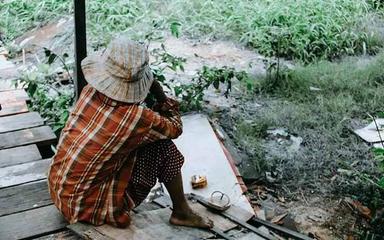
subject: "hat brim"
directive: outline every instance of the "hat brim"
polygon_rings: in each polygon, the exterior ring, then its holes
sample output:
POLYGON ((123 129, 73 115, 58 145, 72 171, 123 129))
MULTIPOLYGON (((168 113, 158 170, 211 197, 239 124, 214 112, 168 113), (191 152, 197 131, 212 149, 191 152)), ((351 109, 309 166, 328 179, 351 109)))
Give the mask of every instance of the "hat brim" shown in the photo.
POLYGON ((129 103, 136 103, 144 101, 144 100, 148 94, 153 81, 153 75, 148 65, 143 73, 143 78, 137 81, 133 82, 122 81, 111 75, 106 69, 105 64, 105 60, 103 54, 99 51, 87 57, 83 60, 81 64, 83 73, 86 80, 91 86, 108 97, 117 101, 129 103))

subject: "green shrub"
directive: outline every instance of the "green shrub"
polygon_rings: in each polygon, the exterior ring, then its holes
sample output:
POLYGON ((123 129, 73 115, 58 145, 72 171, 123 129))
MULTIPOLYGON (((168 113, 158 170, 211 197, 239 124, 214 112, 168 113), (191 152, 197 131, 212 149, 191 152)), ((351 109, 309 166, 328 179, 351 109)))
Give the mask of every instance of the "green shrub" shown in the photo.
POLYGON ((30 110, 39 112, 42 116, 52 128, 55 134, 59 136, 61 131, 65 124, 69 116, 69 109, 72 105, 74 100, 74 91, 72 78, 70 72, 72 67, 67 65, 66 59, 68 58, 68 55, 59 56, 47 49, 44 50, 47 58, 45 63, 41 63, 24 70, 17 84, 23 85, 31 99, 29 106, 30 110), (66 79, 62 79, 60 75, 65 72, 66 79))
MULTIPOLYGON (((170 25, 176 30, 178 36, 180 30, 192 37, 223 38, 231 38, 250 45, 263 54, 269 56, 279 55, 288 58, 297 59, 307 63, 317 59, 330 59, 347 54, 352 55, 365 52, 375 53, 378 47, 383 47, 383 37, 371 29, 361 28, 361 20, 375 14, 376 5, 382 2, 373 0, 376 4, 368 4, 363 0, 284 0, 278 1, 264 0, 256 1, 246 0, 238 1, 232 0, 212 1, 194 0, 188 1, 176 0, 154 1, 138 1, 114 0, 108 1, 95 0, 87 2, 88 30, 92 46, 96 48, 100 45, 105 45, 116 32, 124 32, 137 39, 146 39, 148 33, 152 34, 154 39, 162 36, 162 30, 168 30, 170 25)), ((7 42, 20 35, 29 28, 39 25, 58 16, 72 14, 72 1, 54 0, 33 1, 29 0, 11 0, 0 2, 0 12, 2 16, 0 23, 3 36, 7 42)))
POLYGON ((41 1, 29 0, 11 0, 7 1, 0 1, 0 11, 1 15, 0 22, 0 33, 4 36, 2 36, 4 41, 7 42, 21 35, 25 32, 34 27, 44 24, 46 21, 51 20, 59 16, 68 15, 72 12, 71 7, 72 1, 64 0, 45 0, 41 1))

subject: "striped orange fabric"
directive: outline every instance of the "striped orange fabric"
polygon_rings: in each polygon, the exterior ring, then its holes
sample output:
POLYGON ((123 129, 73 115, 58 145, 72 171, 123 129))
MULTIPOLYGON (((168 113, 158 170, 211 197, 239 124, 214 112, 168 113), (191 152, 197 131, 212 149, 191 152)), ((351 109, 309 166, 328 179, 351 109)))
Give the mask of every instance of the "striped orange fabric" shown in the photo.
POLYGON ((159 108, 166 111, 159 113, 140 105, 121 104, 107 97, 88 85, 84 89, 63 130, 56 153, 51 164, 48 175, 48 184, 52 200, 68 221, 72 223, 83 221, 97 225, 108 223, 120 227, 124 227, 130 224, 129 210, 134 207, 134 203, 126 191, 135 161, 136 148, 160 139, 171 139, 176 138, 182 133, 182 125, 178 108, 178 103, 170 98, 159 108))

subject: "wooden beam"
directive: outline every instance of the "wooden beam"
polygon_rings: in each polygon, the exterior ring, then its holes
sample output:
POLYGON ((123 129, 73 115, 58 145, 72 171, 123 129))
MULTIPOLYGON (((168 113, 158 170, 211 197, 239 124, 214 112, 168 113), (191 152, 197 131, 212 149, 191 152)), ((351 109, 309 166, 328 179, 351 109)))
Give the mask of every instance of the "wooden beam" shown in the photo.
POLYGON ((201 229, 176 226, 169 224, 169 217, 172 211, 168 208, 154 210, 132 215, 132 223, 126 228, 118 228, 108 225, 94 226, 82 223, 76 223, 67 227, 74 231, 85 239, 118 239, 125 240, 138 239, 142 240, 161 239, 181 239, 185 240, 200 239, 206 239, 214 236, 206 230, 201 229))
POLYGON ((17 213, 23 211, 29 210, 53 204, 48 191, 47 181, 45 180, 36 182, 23 184, 23 185, 16 186, 5 188, 0 191, 0 202, 2 207, 0 209, 0 217, 6 215, 17 213))
POLYGON ((15 102, 10 102, 0 103, 1 104, 0 117, 5 116, 13 115, 23 113, 28 112, 28 108, 26 102, 24 101, 13 101, 15 102))
POLYGON ((76 98, 77 100, 82 90, 86 83, 83 73, 81 69, 81 61, 87 56, 86 33, 86 7, 85 0, 74 0, 74 11, 75 33, 75 61, 76 65, 75 70, 75 80, 76 98))
POLYGON ((51 234, 36 238, 33 239, 36 240, 55 240, 53 239, 62 240, 82 240, 82 238, 81 238, 70 230, 66 229, 65 230, 55 233, 51 234))
POLYGON ((0 150, 3 149, 32 144, 35 144, 39 146, 45 146, 56 143, 56 136, 51 129, 47 126, 42 126, 40 127, 32 128, 11 132, 5 133, 1 133, 0 136, 1 141, 0 142, 0 150))
POLYGON ((40 126, 44 124, 44 120, 41 117, 39 113, 35 112, 30 112, 26 113, 3 117, 0 118, 0 133, 2 133, 14 131, 29 128, 40 126))
POLYGON ((1 239, 13 240, 14 239, 22 239, 27 238, 38 237, 56 232, 57 231, 65 229, 68 223, 59 212, 54 205, 52 205, 43 207, 18 213, 0 217, 0 235, 1 239))
POLYGON ((46 178, 46 174, 52 159, 46 159, 44 160, 36 161, 12 166, 0 168, 0 188, 8 187, 18 185, 29 182, 41 180, 46 178))
POLYGON ((14 81, 18 81, 17 80, 5 79, 1 80, 0 78, 0 92, 5 91, 7 91, 17 89, 21 89, 24 87, 20 84, 18 84, 17 87, 15 86, 14 81))
POLYGON ((30 145, 0 150, 0 168, 30 162, 42 159, 42 157, 37 146, 33 144, 34 145, 30 145))
POLYGON ((28 95, 25 91, 24 89, 15 89, 17 90, 12 90, 1 92, 0 93, 0 104, 3 104, 11 102, 20 101, 26 101, 30 100, 30 99, 28 95))

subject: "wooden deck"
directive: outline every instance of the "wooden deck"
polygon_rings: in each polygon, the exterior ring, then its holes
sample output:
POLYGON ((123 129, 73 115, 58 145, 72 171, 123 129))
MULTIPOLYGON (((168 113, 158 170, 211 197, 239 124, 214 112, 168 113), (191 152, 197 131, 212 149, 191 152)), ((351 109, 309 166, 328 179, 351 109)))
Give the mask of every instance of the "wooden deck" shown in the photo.
POLYGON ((26 92, 22 89, 15 89, 11 81, 18 76, 15 66, 6 60, 4 56, 0 56, 0 103, 2 108, 0 112, 0 240, 29 238, 50 239, 62 238, 69 239, 80 239, 74 233, 66 228, 67 223, 61 216, 52 203, 48 191, 46 179, 46 173, 49 165, 52 152, 48 151, 50 145, 56 143, 57 139, 50 127, 46 126, 43 118, 36 112, 29 112, 27 105, 29 98, 26 92))

